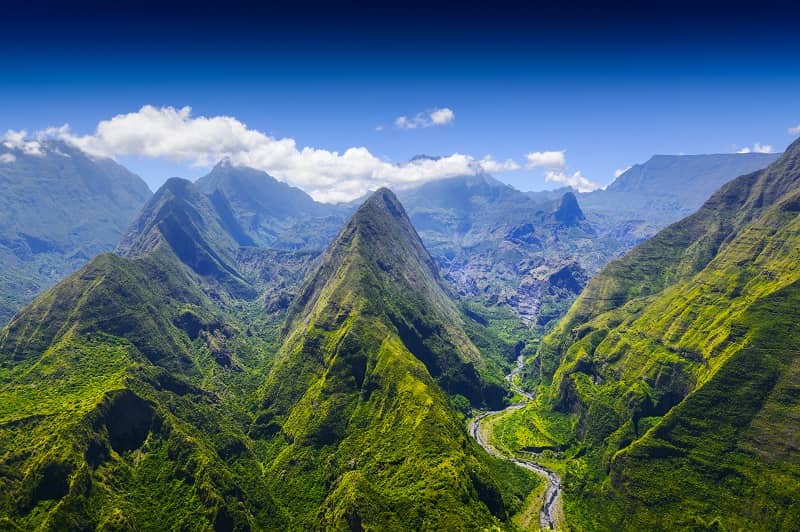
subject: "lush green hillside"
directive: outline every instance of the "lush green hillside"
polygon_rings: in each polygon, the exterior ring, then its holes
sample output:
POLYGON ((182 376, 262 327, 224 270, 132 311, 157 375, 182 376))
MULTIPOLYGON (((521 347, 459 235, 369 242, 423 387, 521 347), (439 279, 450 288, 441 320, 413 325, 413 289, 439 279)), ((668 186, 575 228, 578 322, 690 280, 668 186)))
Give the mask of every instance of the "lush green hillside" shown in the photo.
POLYGON ((215 271, 196 267, 207 262, 182 261, 177 258, 206 258, 225 245, 205 239, 220 222, 202 200, 184 189, 190 184, 173 182, 154 198, 144 214, 170 213, 140 222, 142 242, 129 241, 136 258, 102 255, 43 295, 13 319, 0 336, 0 485, 0 512, 5 526, 33 529, 158 529, 180 527, 218 530, 285 527, 287 517, 273 501, 246 430, 251 420, 246 398, 261 380, 269 359, 265 357, 268 341, 258 334, 243 334, 244 326, 218 298, 218 285, 208 279, 215 271), (199 227, 207 229, 173 247, 169 227, 174 218, 193 221, 183 227, 189 232, 199 227))
POLYGON ((65 143, 56 141, 27 141, 27 150, 0 142, 0 187, 3 192, 0 196, 0 262, 3 266, 0 276, 0 324, 5 324, 13 314, 45 289, 51 286, 98 254, 112 250, 122 234, 152 193, 143 180, 109 159, 96 159, 65 143))
POLYGON ((506 521, 526 494, 510 481, 525 476, 511 466, 491 460, 470 439, 453 405, 461 395, 476 404, 499 405, 505 395, 500 374, 484 361, 462 328, 463 322, 441 285, 434 266, 395 196, 385 188, 375 193, 356 213, 325 254, 316 274, 306 283, 290 310, 288 334, 264 389, 263 410, 252 431, 266 438, 272 436, 270 473, 278 480, 275 491, 296 517, 296 526, 348 527, 357 524, 369 529, 404 528, 473 528, 506 521))
POLYGON ((463 318, 442 287, 431 261, 398 203, 387 190, 376 194, 347 225, 296 298, 277 289, 308 265, 308 257, 254 247, 225 205, 211 200, 186 181, 170 180, 150 201, 120 246, 124 256, 103 254, 35 300, 0 332, 0 527, 15 529, 208 529, 223 530, 324 528, 405 529, 409 527, 511 527, 509 518, 539 481, 511 465, 491 459, 470 441, 463 424, 468 403, 498 405, 506 397, 499 367, 510 354, 494 348, 495 359, 486 361, 463 330, 466 325, 491 345, 505 345, 488 331, 463 318), (294 299, 283 334, 278 328, 288 309, 275 299, 294 299))
MULTIPOLYGON (((285 240, 295 222, 307 215, 330 228, 340 214, 258 172, 220 165, 201 186, 172 178, 153 196, 122 239, 116 255, 102 254, 22 310, 0 334, 0 524, 11 529, 103 528, 292 529, 437 529, 512 528, 511 517, 540 481, 525 470, 487 456, 465 432, 465 417, 472 408, 499 408, 509 400, 504 378, 510 361, 531 349, 530 333, 498 298, 485 297, 500 288, 508 304, 535 300, 537 314, 558 317, 559 306, 586 283, 585 269, 565 259, 583 250, 600 263, 599 244, 574 195, 565 193, 536 207, 529 200, 511 209, 520 193, 485 178, 457 179, 419 190, 413 212, 440 254, 432 258, 398 200, 387 189, 376 192, 360 207, 319 258, 317 248, 327 237, 312 223, 308 239, 285 240), (487 261, 511 268, 481 289, 482 296, 455 303, 436 265, 461 261, 478 272, 487 261)), ((768 170, 745 176, 722 188, 698 213, 668 228, 593 278, 569 313, 528 361, 526 380, 539 386, 538 400, 497 420, 493 444, 508 451, 543 451, 548 466, 564 475, 566 512, 577 529, 704 526, 792 528, 797 522, 796 382, 798 271, 798 150, 796 146, 768 170)))
POLYGON ((590 282, 563 321, 543 342, 528 368, 529 377, 541 386, 539 403, 513 415, 505 432, 522 441, 540 435, 550 436, 548 445, 564 452, 567 514, 576 529, 660 529, 720 527, 724 529, 797 529, 800 524, 800 457, 795 434, 800 414, 797 377, 800 366, 800 337, 797 332, 800 271, 800 145, 798 141, 775 163, 763 171, 741 177, 722 187, 697 213, 673 225, 607 267, 590 282), (556 430, 569 418, 571 433, 556 430))

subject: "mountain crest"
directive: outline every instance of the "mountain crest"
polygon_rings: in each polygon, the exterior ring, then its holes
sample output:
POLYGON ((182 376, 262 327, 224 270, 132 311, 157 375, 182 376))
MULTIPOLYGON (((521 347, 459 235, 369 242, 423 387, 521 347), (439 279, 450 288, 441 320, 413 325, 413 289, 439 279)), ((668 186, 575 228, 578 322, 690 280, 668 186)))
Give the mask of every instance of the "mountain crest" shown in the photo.
POLYGON ((278 179, 261 170, 245 166, 235 165, 224 159, 205 176, 197 180, 195 184, 198 190, 213 198, 224 198, 233 215, 256 245, 287 250, 299 249, 321 251, 330 241, 339 225, 351 211, 348 207, 341 207, 317 202, 304 191, 278 179))
MULTIPOLYGON (((316 327, 328 331, 339 330, 355 319, 369 321, 376 327, 399 339, 416 358, 424 363, 430 373, 446 391, 463 395, 475 404, 500 404, 505 393, 501 384, 487 384, 488 371, 480 354, 463 329, 463 320, 440 280, 434 263, 415 231, 403 207, 392 192, 384 188, 375 192, 355 213, 323 255, 319 265, 302 286, 289 311, 284 349, 288 357, 278 363, 273 375, 275 384, 270 391, 278 399, 286 389, 282 383, 298 371, 297 364, 305 364, 298 355, 310 340, 308 332, 316 327)), ((282 398, 288 404, 295 404, 297 389, 282 398)), ((309 347, 308 356, 319 358, 318 347, 309 347)))
POLYGON ((125 257, 138 257, 157 252, 170 252, 184 265, 207 282, 224 288, 229 294, 246 298, 254 296, 254 292, 237 268, 236 257, 239 246, 253 243, 236 220, 225 197, 205 196, 192 182, 178 178, 170 178, 144 207, 139 217, 131 226, 120 242, 118 250, 125 257))
POLYGON ((575 225, 586 218, 579 205, 576 197, 574 193, 570 191, 565 193, 562 197, 558 209, 555 211, 554 216, 560 223, 567 225, 575 225))

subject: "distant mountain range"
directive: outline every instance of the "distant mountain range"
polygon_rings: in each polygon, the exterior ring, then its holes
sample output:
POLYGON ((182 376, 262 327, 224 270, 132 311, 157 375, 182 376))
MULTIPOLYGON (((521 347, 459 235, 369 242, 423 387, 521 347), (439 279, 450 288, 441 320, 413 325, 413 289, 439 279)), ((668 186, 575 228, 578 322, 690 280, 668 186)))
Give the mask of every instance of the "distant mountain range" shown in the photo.
POLYGON ((82 265, 97 254, 114 249, 121 235, 152 194, 144 181, 110 159, 95 159, 63 142, 43 141, 35 144, 39 148, 27 152, 0 144, 0 183, 3 193, 0 197, 0 260, 3 266, 0 276, 0 322, 5 323, 14 312, 38 294, 82 265))
MULTIPOLYGON (((625 172, 604 191, 575 195, 569 189, 525 194, 484 174, 435 181, 399 193, 412 221, 445 278, 461 296, 491 306, 508 307, 525 322, 545 331, 561 316, 588 279, 599 268, 661 228, 694 210, 721 182, 766 165, 776 157, 767 153, 699 156, 658 156, 625 172)), ((44 142, 42 155, 19 154, 18 160, 0 166, 0 177, 9 183, 7 218, 0 220, 0 256, 6 257, 9 266, 0 282, 0 320, 6 320, 34 296, 100 252, 111 250, 150 193, 142 181, 110 160, 97 160, 64 143, 44 142), (34 198, 22 203, 17 198, 34 198)), ((302 278, 313 260, 329 243, 359 203, 333 205, 316 202, 303 191, 276 180, 266 173, 222 161, 194 184, 198 193, 203 193, 220 216, 220 225, 234 230, 229 237, 252 251, 248 268, 266 268, 265 249, 286 259, 281 266, 270 269, 284 280, 270 297, 273 305, 285 306, 295 287, 290 280, 302 278)))
POLYGON ((631 240, 643 240, 669 224, 693 213, 720 187, 733 178, 764 168, 776 160, 781 154, 748 153, 742 154, 681 155, 656 155, 644 163, 635 165, 623 173, 605 189, 579 195, 579 202, 591 221, 605 232, 614 233, 631 240))
POLYGON ((595 270, 618 252, 615 245, 597 240, 594 228, 586 222, 572 192, 567 190, 551 199, 537 202, 527 195, 485 174, 434 181, 400 193, 399 197, 408 208, 409 215, 425 244, 437 261, 446 279, 451 282, 462 297, 475 299, 491 306, 507 305, 527 323, 543 325, 560 314, 581 289, 587 278, 587 270, 595 270))

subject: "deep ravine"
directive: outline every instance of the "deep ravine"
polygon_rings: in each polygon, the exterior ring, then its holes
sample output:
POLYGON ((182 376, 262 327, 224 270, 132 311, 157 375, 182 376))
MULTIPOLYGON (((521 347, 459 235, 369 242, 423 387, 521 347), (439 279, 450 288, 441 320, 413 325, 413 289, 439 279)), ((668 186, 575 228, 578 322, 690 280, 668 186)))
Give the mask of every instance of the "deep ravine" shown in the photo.
POLYGON ((528 469, 545 478, 548 484, 545 492, 543 504, 539 512, 540 528, 545 529, 556 529, 557 517, 561 503, 561 497, 562 491, 560 478, 556 473, 537 463, 508 456, 494 448, 481 434, 481 422, 489 417, 501 414, 501 413, 522 408, 529 402, 534 399, 534 396, 518 387, 514 384, 513 379, 522 370, 524 363, 523 357, 520 355, 514 368, 506 377, 512 390, 525 398, 524 402, 514 404, 502 410, 485 412, 477 416, 470 424, 469 431, 475 441, 491 455, 507 460, 516 465, 528 469))

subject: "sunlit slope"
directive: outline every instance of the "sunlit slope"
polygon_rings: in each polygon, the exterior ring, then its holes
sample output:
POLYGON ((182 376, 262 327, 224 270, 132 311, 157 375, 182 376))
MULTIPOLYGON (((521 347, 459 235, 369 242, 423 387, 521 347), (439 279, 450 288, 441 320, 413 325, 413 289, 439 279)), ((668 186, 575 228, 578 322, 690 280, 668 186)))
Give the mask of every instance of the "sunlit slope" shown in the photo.
POLYGON ((296 517, 294 525, 346 528, 358 525, 370 529, 430 529, 483 527, 506 522, 526 491, 509 483, 528 488, 536 481, 513 467, 490 459, 470 439, 452 403, 456 394, 469 398, 475 404, 499 404, 504 393, 499 381, 463 331, 461 319, 441 286, 431 261, 394 194, 384 189, 375 193, 356 213, 325 254, 318 270, 307 282, 291 310, 288 335, 264 390, 263 410, 251 433, 273 439, 270 477, 276 480, 275 493, 296 517))
MULTIPOLYGON (((99 256, 26 307, 0 335, 0 525, 23 529, 158 529, 184 527, 195 529, 270 528, 286 526, 283 513, 273 502, 246 431, 250 421, 217 383, 243 371, 240 358, 246 354, 224 347, 235 342, 239 333, 212 298, 220 284, 177 257, 202 257, 220 244, 204 240, 202 231, 179 252, 154 232, 142 231, 152 245, 131 259, 108 254, 99 256)), ((185 216, 189 208, 166 193, 151 200, 167 211, 185 216)), ((193 222, 202 228, 218 222, 200 217, 193 222)))
POLYGON ((717 192, 695 215, 673 225, 607 267, 591 282, 561 324, 545 340, 529 371, 534 378, 549 385, 549 408, 571 414, 580 458, 567 470, 568 495, 572 487, 574 517, 581 526, 669 527, 719 524, 726 527, 797 528, 800 517, 794 500, 800 495, 800 457, 795 439, 800 397, 797 393, 798 320, 797 291, 800 263, 800 143, 794 143, 778 161, 764 171, 736 179, 717 192), (594 511, 603 503, 604 513, 594 511))

